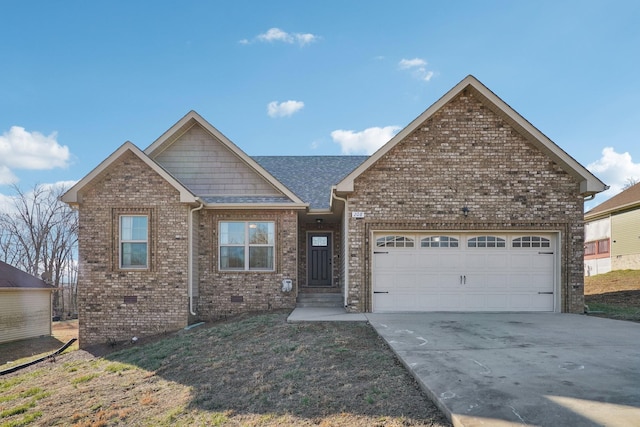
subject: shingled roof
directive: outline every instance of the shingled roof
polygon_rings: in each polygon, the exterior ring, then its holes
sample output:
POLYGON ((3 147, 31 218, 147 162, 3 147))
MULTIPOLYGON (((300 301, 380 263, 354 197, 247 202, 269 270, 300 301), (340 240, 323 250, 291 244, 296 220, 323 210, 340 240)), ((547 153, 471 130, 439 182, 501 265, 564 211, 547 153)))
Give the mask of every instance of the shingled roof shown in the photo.
POLYGON ((301 199, 310 205, 310 209, 330 209, 331 187, 339 182, 369 157, 367 156, 255 156, 251 157, 275 178, 292 191, 301 199))
POLYGON ((36 277, 22 271, 4 262, 0 261, 0 288, 6 288, 49 289, 54 289, 55 287, 36 277))
POLYGON ((585 213, 585 219, 591 218, 617 211, 629 209, 636 207, 640 207, 640 183, 637 183, 593 208, 589 211, 585 213))

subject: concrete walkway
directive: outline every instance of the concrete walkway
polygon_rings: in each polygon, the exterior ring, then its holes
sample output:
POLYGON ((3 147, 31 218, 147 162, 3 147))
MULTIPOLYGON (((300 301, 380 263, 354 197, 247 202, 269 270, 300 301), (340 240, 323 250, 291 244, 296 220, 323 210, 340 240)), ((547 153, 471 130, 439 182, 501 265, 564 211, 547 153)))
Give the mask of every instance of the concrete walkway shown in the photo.
POLYGON ((455 426, 477 427, 528 426, 598 426, 627 427, 640 426, 640 324, 571 314, 531 313, 454 313, 350 314, 339 308, 296 308, 289 317, 288 322, 321 321, 368 321, 388 344, 425 391, 450 419, 455 426))
POLYGON ((323 321, 367 321, 368 319, 364 313, 347 313, 344 308, 336 307, 296 307, 288 317, 287 322, 292 323, 312 321, 312 322, 323 321))

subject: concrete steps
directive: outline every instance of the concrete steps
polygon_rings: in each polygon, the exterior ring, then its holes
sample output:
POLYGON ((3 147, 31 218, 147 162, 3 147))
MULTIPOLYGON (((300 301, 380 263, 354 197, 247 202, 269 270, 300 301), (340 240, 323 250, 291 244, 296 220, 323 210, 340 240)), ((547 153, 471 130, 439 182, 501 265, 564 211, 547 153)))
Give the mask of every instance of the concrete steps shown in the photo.
POLYGON ((343 295, 340 293, 299 293, 297 297, 296 307, 343 307, 343 295))

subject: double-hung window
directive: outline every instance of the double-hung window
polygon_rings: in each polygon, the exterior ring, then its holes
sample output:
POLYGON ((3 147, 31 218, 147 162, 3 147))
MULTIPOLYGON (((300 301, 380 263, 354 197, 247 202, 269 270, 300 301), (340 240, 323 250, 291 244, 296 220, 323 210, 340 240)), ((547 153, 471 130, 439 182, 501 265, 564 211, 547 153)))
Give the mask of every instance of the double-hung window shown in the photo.
POLYGON ((275 222, 255 222, 219 222, 219 270, 261 271, 274 271, 275 222))
POLYGON ((120 268, 127 269, 144 269, 148 268, 148 216, 138 215, 122 215, 120 218, 120 268))

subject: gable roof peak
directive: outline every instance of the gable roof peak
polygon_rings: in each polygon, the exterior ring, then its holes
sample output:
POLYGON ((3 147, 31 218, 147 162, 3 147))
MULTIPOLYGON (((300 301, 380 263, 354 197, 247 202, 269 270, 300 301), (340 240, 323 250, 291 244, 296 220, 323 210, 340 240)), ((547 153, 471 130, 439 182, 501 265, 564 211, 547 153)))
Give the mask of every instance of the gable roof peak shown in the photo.
POLYGON ((580 184, 580 194, 585 197, 592 196, 605 190, 607 186, 524 118, 483 84, 475 76, 469 74, 409 124, 386 143, 350 174, 343 179, 336 187, 337 193, 348 193, 353 191, 355 179, 367 170, 388 152, 467 88, 472 87, 477 98, 492 111, 500 116, 519 133, 572 176, 577 179, 580 184))
POLYGON ((126 141, 108 157, 95 168, 62 195, 61 200, 73 206, 79 205, 82 201, 82 189, 104 173, 125 153, 130 152, 144 162, 153 170, 161 176, 180 193, 180 201, 186 203, 196 203, 196 197, 184 186, 159 165, 149 157, 130 141, 126 141))
POLYGON ((302 205, 307 205, 296 194, 284 185, 257 162, 249 156, 228 138, 195 111, 195 110, 191 110, 143 151, 151 159, 156 159, 160 154, 174 143, 192 127, 197 124, 216 139, 239 159, 276 189, 287 197, 295 204, 302 205))

